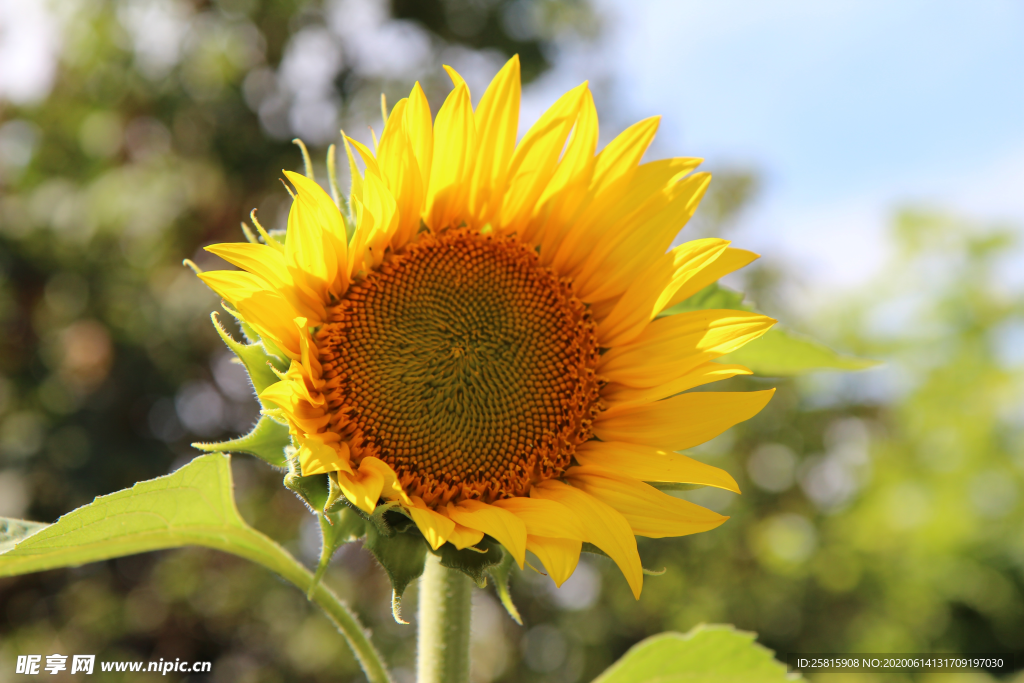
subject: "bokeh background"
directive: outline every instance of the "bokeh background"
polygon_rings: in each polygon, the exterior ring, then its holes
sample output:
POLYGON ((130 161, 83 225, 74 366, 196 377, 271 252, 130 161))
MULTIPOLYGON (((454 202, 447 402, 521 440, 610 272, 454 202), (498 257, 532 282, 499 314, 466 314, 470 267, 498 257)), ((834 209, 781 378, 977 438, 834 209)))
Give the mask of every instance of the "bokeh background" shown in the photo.
MULTIPOLYGON (((180 262, 218 267, 201 246, 240 239, 239 222, 256 206, 265 224, 282 225, 288 206, 279 170, 302 168, 292 137, 307 140, 319 165, 340 127, 368 142, 370 125, 380 129, 380 92, 395 102, 419 78, 436 110, 450 86, 439 65, 451 64, 465 76, 476 96, 510 54, 522 56, 525 128, 562 91, 588 78, 597 98, 605 142, 639 117, 663 114, 662 130, 648 157, 703 156, 717 178, 685 237, 720 235, 765 256, 731 281, 764 311, 847 352, 885 361, 870 372, 734 381, 780 387, 764 413, 698 449, 696 455, 735 474, 744 494, 698 489, 685 495, 733 517, 724 527, 697 537, 639 543, 646 566, 666 568, 635 602, 614 566, 589 555, 562 590, 530 571, 513 575, 513 593, 526 625, 514 625, 488 590, 476 592, 473 681, 587 682, 635 642, 661 630, 725 621, 756 632, 767 647, 786 652, 1024 652, 1024 6, 1012 0, 902 2, 523 0, 0 0, 0 515, 50 521, 97 496, 167 473, 195 456, 188 444, 247 430, 257 411, 249 389, 207 320, 219 302, 180 262)), ((101 659, 211 659, 215 682, 364 681, 346 646, 299 592, 258 567, 213 551, 181 549, 0 581, 0 681, 12 680, 17 654, 96 653, 101 659)), ((413 681, 415 628, 392 621, 386 580, 368 553, 355 544, 339 551, 326 578, 362 614, 402 683, 413 681)), ((243 516, 310 563, 317 556, 317 525, 270 467, 240 456, 233 465, 243 516)))

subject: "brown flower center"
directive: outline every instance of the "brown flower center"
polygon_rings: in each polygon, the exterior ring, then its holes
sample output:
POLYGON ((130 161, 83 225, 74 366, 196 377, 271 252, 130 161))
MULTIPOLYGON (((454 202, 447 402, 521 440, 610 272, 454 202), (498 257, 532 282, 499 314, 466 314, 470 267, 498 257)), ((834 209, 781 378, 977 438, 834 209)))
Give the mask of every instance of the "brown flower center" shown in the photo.
POLYGON ((598 356, 595 326, 584 304, 573 295, 571 285, 539 265, 535 253, 514 240, 481 235, 464 230, 452 230, 440 235, 427 235, 350 288, 316 337, 332 416, 330 427, 350 443, 357 458, 373 455, 392 465, 406 491, 434 505, 464 498, 491 500, 526 494, 533 483, 563 474, 577 445, 590 437, 590 423, 599 410, 599 384, 594 372, 598 356))

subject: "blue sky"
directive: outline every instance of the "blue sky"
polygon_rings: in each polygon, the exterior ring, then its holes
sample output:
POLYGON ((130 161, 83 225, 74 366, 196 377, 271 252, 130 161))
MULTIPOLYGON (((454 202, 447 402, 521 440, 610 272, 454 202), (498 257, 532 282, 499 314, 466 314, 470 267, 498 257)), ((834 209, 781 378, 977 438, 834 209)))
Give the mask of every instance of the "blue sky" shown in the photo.
MULTIPOLYGON (((764 191, 731 236, 738 245, 762 251, 766 258, 790 266, 821 291, 860 286, 884 276, 888 247, 887 226, 894 207, 910 203, 948 209, 980 220, 1009 219, 1024 227, 1024 2, 1020 0, 770 0, 593 0, 605 19, 603 37, 595 44, 566 43, 557 51, 555 69, 524 91, 524 125, 531 121, 562 92, 588 78, 594 85, 606 139, 640 117, 663 114, 661 131, 650 156, 703 156, 708 168, 751 167, 762 173, 764 191)), ((18 15, 22 27, 0 42, 0 63, 18 68, 0 69, 0 93, 28 100, 44 95, 51 86, 58 34, 40 4, 0 0, 0 25, 18 15)), ((478 95, 503 60, 483 55, 463 59, 449 54, 478 95)), ((362 27, 365 44, 384 45, 379 34, 362 27)), ((385 0, 365 0, 362 5, 373 6, 383 22, 385 0)), ((389 47, 418 54, 408 40, 389 47)), ((1019 283, 1024 286, 1024 268, 1016 268, 1019 283)))
POLYGON ((721 0, 702 2, 674 0, 600 0, 607 32, 597 48, 566 49, 556 73, 536 88, 538 99, 550 97, 547 89, 600 74, 605 80, 605 100, 625 122, 658 113, 664 116, 656 153, 705 157, 709 167, 751 166, 764 173, 764 193, 733 236, 739 243, 806 270, 808 278, 835 287, 853 288, 880 276, 887 252, 886 223, 893 207, 912 202, 945 208, 981 219, 1008 218, 1024 226, 1024 4, 1016 0, 939 1, 819 0, 721 0))

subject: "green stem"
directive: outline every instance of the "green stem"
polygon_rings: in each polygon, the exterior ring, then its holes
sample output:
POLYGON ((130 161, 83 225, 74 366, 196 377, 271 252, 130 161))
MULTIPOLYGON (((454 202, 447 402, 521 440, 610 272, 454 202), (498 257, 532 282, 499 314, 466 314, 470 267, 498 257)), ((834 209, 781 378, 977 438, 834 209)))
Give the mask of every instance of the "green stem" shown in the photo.
POLYGON ((470 578, 461 572, 444 567, 437 556, 428 553, 424 572, 419 585, 417 683, 467 683, 469 679, 469 657, 472 584, 470 578))
POLYGON ((208 542, 203 544, 244 557, 275 572, 308 594, 310 600, 319 606, 345 638, 356 656, 370 683, 393 683, 380 655, 370 640, 369 634, 346 604, 332 591, 322 583, 314 583, 314 575, 278 544, 254 530, 247 530, 253 533, 245 535, 250 544, 258 538, 259 547, 249 551, 245 544, 229 542, 219 546, 208 542))

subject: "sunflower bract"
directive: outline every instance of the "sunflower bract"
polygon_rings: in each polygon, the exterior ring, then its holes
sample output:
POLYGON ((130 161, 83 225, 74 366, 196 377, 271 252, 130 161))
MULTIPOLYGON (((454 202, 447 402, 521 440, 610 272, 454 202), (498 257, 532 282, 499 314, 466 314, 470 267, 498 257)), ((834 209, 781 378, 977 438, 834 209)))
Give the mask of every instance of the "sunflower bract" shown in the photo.
POLYGON ((266 409, 287 420, 303 476, 330 473, 349 502, 370 514, 382 500, 396 504, 413 520, 433 549, 447 543, 463 549, 490 535, 523 567, 526 550, 536 555, 557 585, 573 574, 584 541, 598 547, 616 561, 637 597, 643 576, 634 536, 679 536, 715 528, 727 517, 668 495, 643 482, 691 482, 739 491, 728 473, 677 453, 711 438, 762 409, 773 391, 743 393, 685 392, 693 387, 751 371, 714 360, 765 333, 775 320, 745 311, 697 311, 658 318, 662 311, 757 257, 714 238, 670 246, 704 195, 711 175, 693 172, 701 160, 683 158, 639 163, 658 126, 657 117, 628 128, 597 155, 597 115, 586 83, 563 95, 516 144, 520 95, 519 61, 513 57, 497 75, 474 112, 464 79, 449 68, 455 87, 433 121, 420 85, 392 108, 375 152, 348 138, 346 142, 353 179, 349 200, 356 229, 349 240, 339 208, 315 181, 285 171, 295 190, 285 244, 221 244, 208 249, 242 270, 209 272, 199 275, 291 363, 283 378, 259 393, 266 409))

